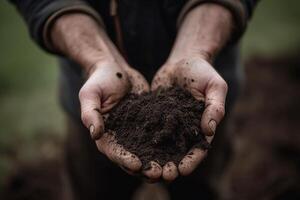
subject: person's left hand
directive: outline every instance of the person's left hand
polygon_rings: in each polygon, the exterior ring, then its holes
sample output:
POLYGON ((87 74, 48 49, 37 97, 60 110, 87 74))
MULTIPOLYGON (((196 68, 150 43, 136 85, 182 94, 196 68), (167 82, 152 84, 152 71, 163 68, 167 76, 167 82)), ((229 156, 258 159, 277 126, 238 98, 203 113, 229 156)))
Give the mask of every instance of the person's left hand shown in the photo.
MULTIPOLYGON (((225 100, 227 92, 227 84, 208 61, 204 58, 199 56, 180 60, 180 61, 173 63, 167 63, 159 69, 152 82, 151 89, 155 90, 160 87, 164 88, 173 86, 174 85, 178 85, 188 90, 198 100, 205 100, 205 108, 201 120, 201 128, 210 144, 212 140, 217 126, 222 119, 225 113, 225 100)), ((163 166, 162 171, 162 176, 164 180, 171 181, 177 177, 179 170, 179 174, 185 176, 193 172, 200 162, 205 158, 207 151, 196 148, 192 148, 176 167, 174 163, 163 166)))

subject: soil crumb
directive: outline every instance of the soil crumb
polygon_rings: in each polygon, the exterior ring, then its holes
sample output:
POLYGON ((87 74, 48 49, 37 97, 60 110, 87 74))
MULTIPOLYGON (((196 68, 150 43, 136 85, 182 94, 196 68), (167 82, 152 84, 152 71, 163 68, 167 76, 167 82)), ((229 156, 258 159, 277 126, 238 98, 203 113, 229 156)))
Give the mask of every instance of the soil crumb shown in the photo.
POLYGON ((193 146, 203 149, 209 149, 209 144, 201 131, 200 125, 200 121, 204 108, 204 101, 197 101, 188 91, 177 86, 175 87, 156 91, 139 95, 135 94, 129 94, 111 111, 109 116, 106 121, 106 130, 115 132, 118 143, 124 146, 124 148, 138 156, 141 160, 144 168, 147 166, 148 162, 152 160, 157 162, 162 166, 169 161, 173 161, 177 165, 193 146))
POLYGON ((116 75, 119 79, 121 79, 123 75, 121 74, 123 73, 117 72, 116 75))

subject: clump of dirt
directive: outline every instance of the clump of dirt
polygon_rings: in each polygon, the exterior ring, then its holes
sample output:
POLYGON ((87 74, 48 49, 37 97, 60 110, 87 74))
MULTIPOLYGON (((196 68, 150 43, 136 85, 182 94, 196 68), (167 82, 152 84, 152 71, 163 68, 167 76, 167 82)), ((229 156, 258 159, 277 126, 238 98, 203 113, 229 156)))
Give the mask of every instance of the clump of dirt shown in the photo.
POLYGON ((115 131, 117 142, 125 147, 125 149, 138 156, 141 160, 144 167, 152 160, 156 161, 162 166, 169 161, 173 161, 177 165, 187 152, 194 146, 204 149, 209 149, 209 144, 201 131, 200 125, 200 121, 204 108, 204 102, 197 100, 187 91, 177 86, 171 88, 152 92, 139 95, 135 94, 129 94, 111 111, 109 116, 106 121, 106 131, 115 131))

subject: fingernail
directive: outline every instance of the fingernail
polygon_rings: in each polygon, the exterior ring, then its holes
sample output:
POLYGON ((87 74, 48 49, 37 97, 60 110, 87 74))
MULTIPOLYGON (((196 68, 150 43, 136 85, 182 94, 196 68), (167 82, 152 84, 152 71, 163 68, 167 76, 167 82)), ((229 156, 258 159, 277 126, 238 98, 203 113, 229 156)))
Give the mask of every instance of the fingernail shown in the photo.
POLYGON ((94 134, 95 130, 95 129, 94 125, 90 125, 89 129, 90 133, 92 139, 95 139, 95 132, 94 134))
POLYGON ((214 134, 216 130, 216 121, 214 120, 212 120, 208 123, 210 124, 208 124, 212 134, 214 134))

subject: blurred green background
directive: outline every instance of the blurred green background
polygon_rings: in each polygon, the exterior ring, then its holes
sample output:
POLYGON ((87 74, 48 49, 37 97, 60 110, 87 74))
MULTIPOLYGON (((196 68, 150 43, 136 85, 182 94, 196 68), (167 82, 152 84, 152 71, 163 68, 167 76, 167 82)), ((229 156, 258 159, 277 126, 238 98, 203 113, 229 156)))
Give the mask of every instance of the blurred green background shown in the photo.
MULTIPOLYGON (((15 9, 7 1, 1 1, 0 4, 0 189, 3 180, 8 173, 14 170, 14 166, 15 160, 36 160, 38 155, 41 151, 39 143, 43 138, 52 137, 60 139, 63 138, 64 122, 63 114, 59 106, 57 99, 57 72, 56 61, 54 57, 45 53, 41 50, 30 40, 25 23, 22 20, 15 9)), ((300 4, 299 0, 278 1, 270 0, 265 0, 260 3, 250 24, 247 32, 244 38, 242 47, 243 59, 246 59, 253 55, 259 55, 274 56, 282 54, 291 53, 298 50, 300 42, 300 14, 299 10, 300 4)))

